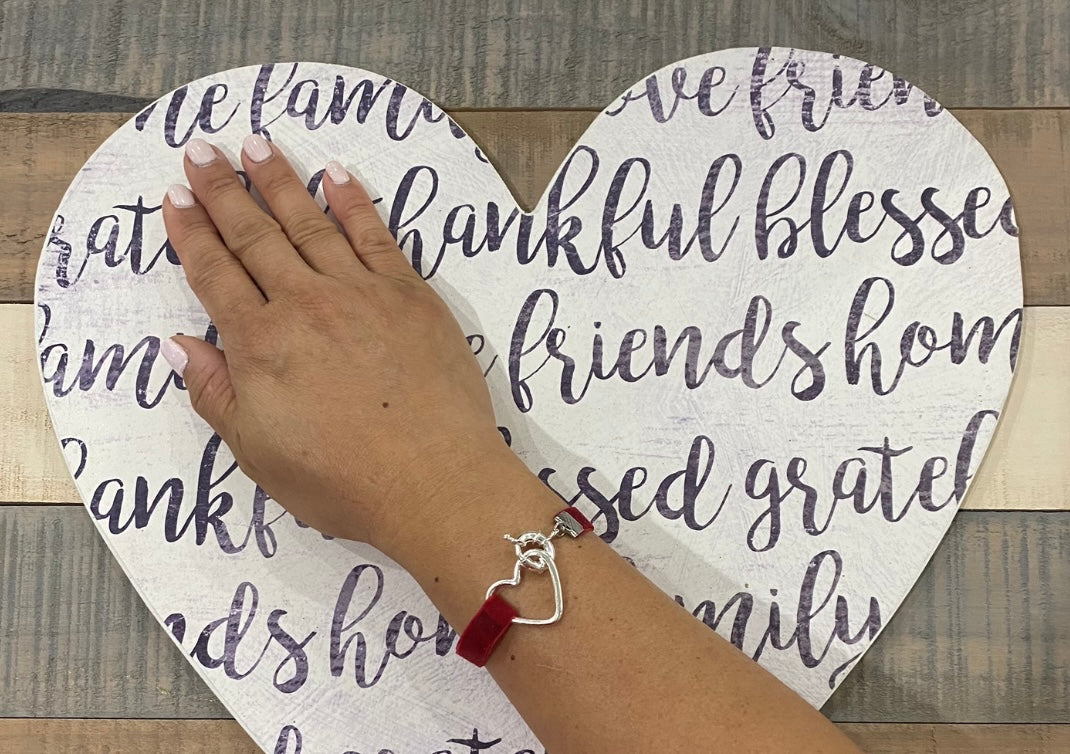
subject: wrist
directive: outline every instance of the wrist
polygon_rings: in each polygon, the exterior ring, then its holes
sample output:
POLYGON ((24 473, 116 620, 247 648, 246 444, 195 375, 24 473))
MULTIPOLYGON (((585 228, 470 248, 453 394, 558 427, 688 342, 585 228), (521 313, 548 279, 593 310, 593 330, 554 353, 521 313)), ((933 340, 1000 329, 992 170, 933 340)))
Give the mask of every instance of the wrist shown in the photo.
MULTIPOLYGON (((490 584, 510 574, 515 563, 514 547, 503 538, 505 534, 517 536, 526 531, 550 532, 555 515, 568 505, 540 481, 511 450, 504 446, 502 453, 490 453, 468 467, 463 475, 451 474, 448 480, 425 490, 422 499, 405 507, 411 512, 406 520, 392 527, 391 534, 380 548, 413 576, 458 632, 478 609, 490 584)), ((528 594, 526 589, 510 590, 509 599, 523 605, 528 594)))
POLYGON ((480 531, 492 531, 496 539, 523 526, 544 527, 565 504, 539 480, 509 448, 504 446, 465 463, 454 463, 449 472, 422 486, 406 504, 398 508, 401 519, 392 526, 387 545, 391 556, 406 568, 414 567, 424 560, 437 560, 459 546, 470 547, 474 544, 471 535, 480 531))

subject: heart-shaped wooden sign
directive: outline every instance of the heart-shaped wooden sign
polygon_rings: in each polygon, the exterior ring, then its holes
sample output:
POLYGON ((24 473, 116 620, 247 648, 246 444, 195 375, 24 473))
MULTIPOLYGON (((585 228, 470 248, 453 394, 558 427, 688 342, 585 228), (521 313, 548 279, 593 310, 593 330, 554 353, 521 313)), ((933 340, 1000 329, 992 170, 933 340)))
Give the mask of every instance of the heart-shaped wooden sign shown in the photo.
POLYGON ((821 704, 881 631, 921 572, 954 517, 992 435, 1012 377, 1021 324, 1021 282, 1016 229, 1006 186, 982 146, 930 97, 885 70, 840 56, 786 49, 735 49, 673 63, 635 85, 602 112, 568 156, 533 212, 523 213, 479 147, 433 103, 384 76, 346 67, 304 63, 242 68, 203 78, 159 99, 110 137, 76 176, 53 221, 37 277, 37 337, 49 410, 84 502, 125 573, 192 665, 261 747, 282 752, 469 752, 473 736, 509 754, 542 748, 489 676, 451 652, 457 637, 408 574, 368 545, 327 539, 299 524, 238 471, 228 451, 191 409, 181 384, 159 355, 159 339, 180 332, 215 336, 166 242, 159 206, 167 185, 183 180, 181 147, 193 136, 208 138, 236 159, 243 136, 265 132, 290 156, 317 196, 324 162, 336 158, 364 179, 412 263, 452 305, 488 378, 501 425, 517 452, 553 489, 589 516, 598 533, 661 588, 816 705, 821 704))

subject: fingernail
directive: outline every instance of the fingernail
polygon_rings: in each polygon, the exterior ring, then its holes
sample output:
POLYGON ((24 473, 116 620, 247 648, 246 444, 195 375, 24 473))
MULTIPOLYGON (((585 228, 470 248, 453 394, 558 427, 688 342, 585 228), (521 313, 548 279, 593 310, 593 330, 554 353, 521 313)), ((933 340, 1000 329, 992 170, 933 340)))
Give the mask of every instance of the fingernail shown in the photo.
POLYGON ((330 179, 334 184, 339 185, 347 183, 351 180, 348 171, 338 162, 333 160, 326 163, 326 171, 330 179))
POLYGON ((188 362, 188 353, 172 338, 168 338, 161 342, 160 351, 165 360, 177 374, 182 377, 188 362))
POLYGON ((195 198, 191 191, 185 186, 180 184, 172 184, 167 190, 167 195, 172 205, 177 208, 188 208, 193 207, 196 203, 195 198))
POLYGON ((262 136, 258 134, 253 134, 245 138, 243 144, 243 150, 248 157, 255 163, 261 163, 266 161, 273 156, 273 151, 269 142, 262 136))
POLYGON ((186 154, 192 163, 202 168, 215 160, 217 156, 215 151, 209 143, 199 138, 194 138, 189 141, 186 146, 186 154))

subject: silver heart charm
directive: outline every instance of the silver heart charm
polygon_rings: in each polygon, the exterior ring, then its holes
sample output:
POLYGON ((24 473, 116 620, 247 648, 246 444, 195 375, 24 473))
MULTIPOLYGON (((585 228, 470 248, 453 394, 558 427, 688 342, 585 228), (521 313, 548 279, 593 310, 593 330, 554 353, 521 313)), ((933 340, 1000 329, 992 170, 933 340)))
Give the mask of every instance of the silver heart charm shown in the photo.
MULTIPOLYGON (((547 556, 547 553, 541 550, 529 550, 525 553, 528 558, 539 557, 542 563, 549 572, 553 587, 555 606, 554 614, 549 618, 543 619, 524 618, 517 616, 512 619, 512 623, 532 625, 547 625, 557 622, 563 614, 563 600, 559 573, 552 557, 547 556)), ((518 560, 515 565, 513 578, 496 581, 489 588, 486 594, 486 599, 490 598, 500 586, 518 586, 521 580, 521 571, 525 560, 518 560)))

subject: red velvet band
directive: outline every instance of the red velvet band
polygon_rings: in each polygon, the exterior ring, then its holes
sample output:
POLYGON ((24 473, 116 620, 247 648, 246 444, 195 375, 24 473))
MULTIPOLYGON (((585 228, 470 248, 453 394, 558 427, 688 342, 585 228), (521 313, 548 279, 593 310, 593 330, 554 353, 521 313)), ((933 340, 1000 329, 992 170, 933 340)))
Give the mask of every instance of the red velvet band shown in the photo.
POLYGON ((584 514, 574 507, 569 507, 561 511, 571 515, 583 528, 583 533, 587 533, 593 531, 593 525, 584 515, 584 514))
POLYGON ((496 647, 512 624, 512 619, 518 615, 516 609, 504 599, 496 594, 492 594, 484 603, 461 634, 456 647, 456 653, 479 667, 483 667, 496 647))

